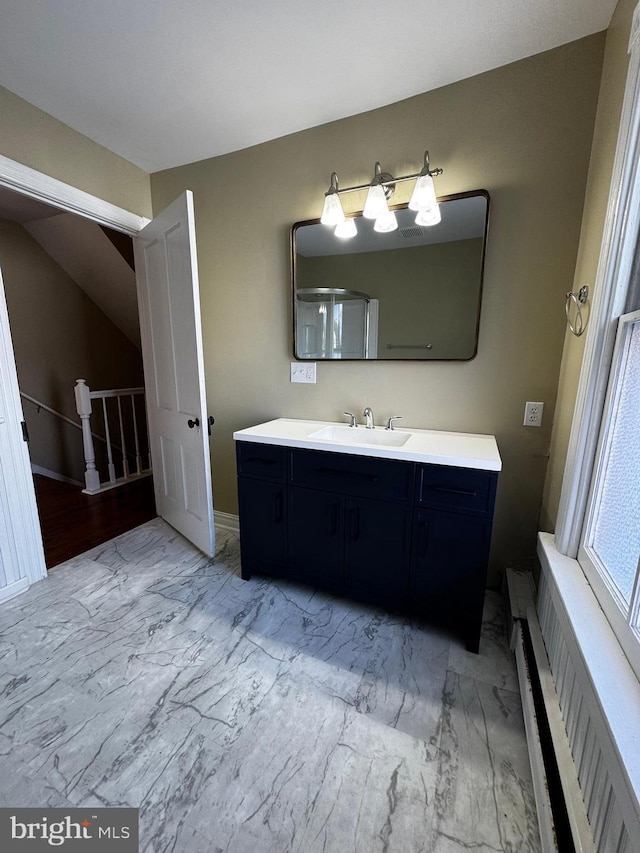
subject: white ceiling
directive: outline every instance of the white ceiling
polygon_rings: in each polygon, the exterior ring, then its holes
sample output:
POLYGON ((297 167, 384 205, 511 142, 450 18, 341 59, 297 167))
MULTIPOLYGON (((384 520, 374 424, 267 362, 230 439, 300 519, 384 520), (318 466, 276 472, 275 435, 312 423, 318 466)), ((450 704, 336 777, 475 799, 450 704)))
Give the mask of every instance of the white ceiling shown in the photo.
POLYGON ((617 0, 107 0, 0 0, 0 84, 83 134, 150 172, 240 149, 310 127, 392 103, 603 30, 609 23, 617 0))

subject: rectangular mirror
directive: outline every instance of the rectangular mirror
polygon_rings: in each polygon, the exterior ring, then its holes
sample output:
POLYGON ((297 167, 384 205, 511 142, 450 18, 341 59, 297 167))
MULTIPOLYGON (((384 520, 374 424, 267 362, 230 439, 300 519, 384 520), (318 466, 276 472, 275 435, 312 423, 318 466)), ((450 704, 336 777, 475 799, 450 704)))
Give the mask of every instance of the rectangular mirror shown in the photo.
POLYGON ((354 359, 469 360, 476 356, 490 197, 484 189, 440 198, 441 223, 429 227, 415 225, 416 213, 404 205, 394 207, 399 228, 386 234, 373 231, 373 221, 356 214, 357 235, 349 239, 340 239, 317 219, 298 223, 292 227, 292 263, 294 355, 299 360, 354 359))

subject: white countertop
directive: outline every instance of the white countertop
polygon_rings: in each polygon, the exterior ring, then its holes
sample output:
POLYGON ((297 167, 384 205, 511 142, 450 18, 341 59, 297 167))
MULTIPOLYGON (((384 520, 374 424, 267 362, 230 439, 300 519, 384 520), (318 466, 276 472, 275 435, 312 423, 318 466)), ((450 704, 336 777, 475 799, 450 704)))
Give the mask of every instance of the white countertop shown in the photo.
MULTIPOLYGON (((352 454, 407 461, 411 461, 493 471, 500 471, 502 466, 495 438, 491 435, 461 433, 430 430, 394 428, 396 433, 409 434, 408 440, 400 447, 391 447, 368 444, 351 444, 308 436, 324 427, 345 427, 344 423, 279 418, 262 424, 234 432, 232 436, 235 440, 352 454)), ((384 427, 377 427, 375 432, 384 431, 384 427)), ((358 430, 364 431, 365 427, 359 426, 358 430)))

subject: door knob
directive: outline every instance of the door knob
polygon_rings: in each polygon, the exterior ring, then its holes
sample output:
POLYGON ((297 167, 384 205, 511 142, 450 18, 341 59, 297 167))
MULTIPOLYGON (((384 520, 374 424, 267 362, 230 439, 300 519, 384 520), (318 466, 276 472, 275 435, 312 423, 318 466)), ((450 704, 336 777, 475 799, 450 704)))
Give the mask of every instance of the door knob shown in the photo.
POLYGON ((198 417, 194 418, 196 419, 188 419, 188 427, 191 429, 195 427, 200 425, 200 422, 198 417))
POLYGON ((210 415, 207 420, 208 430, 208 434, 210 437, 211 433, 211 426, 215 423, 215 419, 214 417, 210 415))

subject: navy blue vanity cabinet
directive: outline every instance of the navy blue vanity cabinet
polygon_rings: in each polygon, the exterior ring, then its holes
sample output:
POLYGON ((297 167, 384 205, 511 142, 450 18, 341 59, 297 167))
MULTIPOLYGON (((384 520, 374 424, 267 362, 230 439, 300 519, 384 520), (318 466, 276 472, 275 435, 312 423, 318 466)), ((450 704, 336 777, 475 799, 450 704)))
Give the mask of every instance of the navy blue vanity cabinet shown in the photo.
POLYGON ((237 445, 242 569, 242 577, 248 579, 253 571, 284 577, 346 596, 425 617, 442 617, 464 636, 468 650, 478 652, 497 478, 496 472, 240 441, 237 445))
POLYGON ((425 614, 436 613, 456 625, 465 638, 468 651, 478 652, 497 478, 496 472, 431 465, 417 465, 410 587, 412 607, 425 614))
POLYGON ((403 602, 408 592, 410 533, 414 464, 369 457, 294 448, 291 453, 289 504, 289 555, 291 576, 341 594, 389 606, 403 602))
POLYGON ((285 575, 287 570, 287 491, 288 450, 280 446, 242 442, 238 442, 236 448, 237 459, 241 557, 242 577, 249 580, 253 571, 276 576, 285 575))

